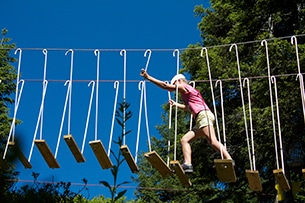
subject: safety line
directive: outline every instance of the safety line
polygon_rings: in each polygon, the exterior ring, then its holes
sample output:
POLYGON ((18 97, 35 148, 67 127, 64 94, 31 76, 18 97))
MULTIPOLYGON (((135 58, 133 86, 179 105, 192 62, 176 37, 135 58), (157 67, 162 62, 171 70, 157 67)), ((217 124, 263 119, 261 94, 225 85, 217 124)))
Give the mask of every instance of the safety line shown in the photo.
MULTIPOLYGON (((162 48, 148 49, 155 52, 167 52, 175 50, 183 51, 186 50, 200 50, 204 47, 201 46, 199 47, 195 47, 189 48, 191 47, 183 48, 162 48)), ((117 48, 109 49, 83 48, 73 48, 74 51, 93 51, 97 50, 103 52, 119 52, 123 49, 117 48)), ((210 46, 205 47, 205 48, 209 48, 228 47, 232 45, 232 44, 241 45, 256 43, 259 43, 263 40, 253 40, 251 41, 247 41, 243 42, 226 44, 210 46)), ((19 49, 32 51, 39 50, 47 49, 49 51, 66 51, 72 48, 34 48, 26 47, 24 48, 18 47, 19 49)), ((267 41, 273 41, 285 39, 291 39, 292 35, 291 36, 287 36, 274 38, 264 39, 267 41)), ((142 52, 147 50, 147 48, 136 48, 134 49, 124 49, 125 51, 132 52, 142 52)), ((300 34, 298 35, 293 35, 293 36, 298 37, 304 37, 305 35, 305 34, 300 34)), ((0 50, 12 50, 11 48, 7 48, 1 47, 0 50)))

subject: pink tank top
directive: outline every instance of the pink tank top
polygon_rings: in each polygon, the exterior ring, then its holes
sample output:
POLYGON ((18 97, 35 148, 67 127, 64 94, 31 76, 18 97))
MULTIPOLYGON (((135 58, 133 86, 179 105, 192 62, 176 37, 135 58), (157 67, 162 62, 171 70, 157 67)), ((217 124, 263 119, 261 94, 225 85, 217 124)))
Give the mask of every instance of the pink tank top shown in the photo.
POLYGON ((210 110, 206 103, 202 97, 199 91, 191 86, 192 85, 185 84, 184 87, 187 91, 188 92, 182 93, 182 98, 183 102, 189 106, 190 110, 194 117, 195 118, 198 113, 203 110, 210 110))

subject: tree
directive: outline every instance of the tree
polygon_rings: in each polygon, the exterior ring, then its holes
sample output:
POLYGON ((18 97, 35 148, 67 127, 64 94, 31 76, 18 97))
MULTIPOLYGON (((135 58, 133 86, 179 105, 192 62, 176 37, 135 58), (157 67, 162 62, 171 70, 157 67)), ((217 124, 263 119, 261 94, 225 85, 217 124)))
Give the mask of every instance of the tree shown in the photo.
POLYGON ((6 141, 7 136, 9 133, 10 126, 11 124, 11 120, 9 116, 9 108, 8 106, 14 102, 12 98, 10 97, 11 95, 15 90, 15 85, 14 81, 17 77, 15 69, 11 64, 12 63, 16 62, 16 59, 10 56, 10 51, 14 49, 16 44, 10 43, 11 39, 7 38, 6 39, 7 30, 3 28, 2 33, 2 38, 0 44, 0 81, 1 79, 0 88, 0 112, 1 118, 0 116, 1 121, 0 130, 0 137, 2 145, 7 142, 6 141))
MULTIPOLYGON (((2 29, 2 35, 0 43, 0 92, 0 138, 1 150, 3 153, 5 145, 7 141, 7 137, 9 133, 10 127, 12 120, 9 116, 9 105, 13 104, 14 100, 11 98, 11 94, 15 91, 15 85, 14 81, 17 77, 15 68, 10 64, 16 62, 16 59, 10 56, 10 52, 15 48, 15 44, 11 43, 11 39, 6 37, 8 30, 6 29, 2 29)), ((9 170, 4 167, 0 168, 0 192, 1 196, 7 195, 8 190, 13 184, 4 180, 8 179, 12 179, 16 177, 17 173, 13 171, 12 165, 8 165, 10 166, 9 170)), ((2 159, 2 152, 1 154, 1 161, 2 159)))
MULTIPOLYGON (((299 53, 303 53, 304 49, 304 1, 300 0, 262 1, 211 0, 211 5, 208 9, 201 6, 195 6, 195 15, 202 19, 198 26, 202 37, 202 42, 190 45, 181 55, 182 67, 181 72, 189 73, 212 110, 213 106, 211 95, 208 70, 205 50, 201 58, 202 46, 207 48, 215 98, 218 118, 220 123, 225 122, 227 143, 228 150, 235 160, 236 165, 235 169, 238 179, 236 183, 223 183, 219 182, 212 166, 214 158, 220 158, 210 147, 203 147, 202 140, 192 143, 195 171, 191 178, 193 186, 186 194, 182 194, 183 188, 171 180, 167 180, 171 188, 179 188, 178 193, 169 195, 167 200, 186 201, 185 196, 187 196, 189 202, 195 201, 204 202, 273 202, 277 194, 273 172, 277 167, 275 152, 274 134, 271 107, 274 107, 275 130, 277 138, 280 130, 283 139, 283 149, 286 175, 290 183, 302 181, 301 168, 304 168, 304 118, 298 81, 296 81, 297 69, 295 46, 291 44, 291 35, 297 35, 299 53), (256 167, 260 174, 263 188, 263 192, 253 192, 249 188, 245 173, 245 169, 250 169, 247 141, 247 133, 250 137, 249 115, 247 89, 240 86, 237 59, 234 46, 229 50, 233 43, 237 44, 241 78, 249 78, 251 98, 253 128, 256 156, 256 167), (266 52, 266 47, 261 45, 262 39, 267 39, 270 64, 270 74, 276 76, 278 103, 280 115, 280 129, 276 118, 275 89, 274 82, 271 86, 274 103, 271 105, 270 96, 266 52), (221 120, 220 95, 219 86, 215 88, 215 80, 221 80, 223 84, 223 96, 225 108, 225 121, 221 120), (246 132, 243 111, 241 89, 242 87, 248 127, 246 132), (294 159, 297 151, 299 154, 297 163, 294 159)), ((138 191, 141 198, 153 198, 161 200, 163 193, 170 194, 166 191, 138 191)), ((161 149, 167 139, 166 125, 160 125, 161 140, 154 142, 156 148, 161 149)), ((148 185, 157 180, 150 175, 149 171, 145 171, 138 179, 140 184, 148 185)), ((179 124, 178 135, 183 134, 187 129, 181 125, 188 126, 184 115, 179 113, 179 124)), ((284 193, 286 203, 293 200, 292 191, 284 193)), ((300 54, 300 64, 304 64, 304 54, 300 54)), ((305 198, 301 194, 303 187, 296 197, 300 199, 305 198)), ((220 127, 220 133, 224 132, 220 127)), ((142 164, 146 164, 145 159, 142 164)))

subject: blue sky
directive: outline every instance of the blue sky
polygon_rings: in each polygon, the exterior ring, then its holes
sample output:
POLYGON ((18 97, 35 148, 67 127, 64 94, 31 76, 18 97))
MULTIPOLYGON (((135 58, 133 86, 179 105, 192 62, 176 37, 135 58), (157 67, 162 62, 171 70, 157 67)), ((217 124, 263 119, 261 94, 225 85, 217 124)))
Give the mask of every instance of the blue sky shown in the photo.
MULTIPOLYGON (((122 101, 123 95, 124 58, 119 54, 122 49, 126 49, 126 100, 131 104, 132 118, 127 124, 126 129, 132 131, 125 141, 134 156, 139 115, 140 95, 138 84, 142 79, 139 75, 140 69, 145 67, 147 59, 144 55, 145 50, 151 49, 152 53, 148 67, 148 72, 162 80, 169 80, 176 72, 176 58, 172 56, 174 49, 181 49, 201 41, 200 33, 197 27, 200 19, 194 17, 194 5, 208 5, 208 1, 202 0, 176 1, 172 0, 164 1, 106 1, 90 0, 84 1, 60 0, 46 1, 31 0, 29 1, 13 0, 1 2, 2 10, 0 14, 0 27, 8 29, 8 37, 22 49, 21 76, 25 81, 17 115, 18 119, 22 120, 22 124, 16 127, 17 136, 22 142, 22 150, 27 158, 29 155, 42 99, 42 82, 44 71, 44 59, 43 49, 48 49, 46 72, 46 79, 48 83, 43 112, 42 138, 46 141, 54 155, 60 129, 67 89, 64 83, 70 76, 71 54, 64 55, 70 49, 74 50, 70 131, 80 148, 81 147, 87 119, 91 90, 88 86, 89 81, 96 80, 97 57, 93 54, 95 49, 101 50, 100 61, 100 74, 98 112, 98 137, 103 143, 107 151, 110 137, 112 116, 115 99, 114 81, 120 81, 119 88, 118 103, 122 101)), ((77 163, 63 139, 68 130, 67 112, 65 118, 57 158, 60 168, 55 170, 49 168, 36 147, 34 147, 31 159, 32 169, 25 169, 19 161, 16 162, 16 170, 20 172, 19 180, 32 180, 32 172, 40 173, 38 180, 43 181, 68 181, 74 183, 82 183, 83 178, 88 179, 89 191, 81 193, 86 197, 91 198, 99 194, 106 196, 110 195, 107 189, 98 184, 102 179, 112 183, 112 178, 110 170, 103 170, 97 161, 90 147, 88 142, 95 139, 95 96, 92 105, 84 151, 85 163, 77 163)), ((146 83, 148 120, 150 136, 159 136, 154 126, 161 124, 160 116, 163 112, 160 106, 168 101, 167 92, 157 88, 152 84, 146 83)), ((139 152, 148 152, 147 133, 145 124, 144 109, 142 109, 141 128, 139 147, 139 152)), ((125 162, 118 181, 131 181, 130 177, 137 175, 131 173, 125 162)), ((132 199, 136 185, 132 181, 128 186, 127 198, 132 199)), ((114 139, 121 133, 119 126, 115 123, 113 134, 114 139)), ((71 188, 76 192, 82 187, 74 184, 71 188)), ((17 186, 23 185, 19 182, 17 186)))

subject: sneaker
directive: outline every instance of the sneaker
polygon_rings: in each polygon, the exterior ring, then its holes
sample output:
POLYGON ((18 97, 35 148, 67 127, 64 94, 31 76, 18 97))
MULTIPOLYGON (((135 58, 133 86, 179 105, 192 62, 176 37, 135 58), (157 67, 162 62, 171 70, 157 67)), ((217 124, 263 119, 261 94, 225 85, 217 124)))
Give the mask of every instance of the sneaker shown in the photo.
POLYGON ((182 166, 183 169, 185 173, 192 173, 193 171, 193 166, 188 164, 183 163, 182 166))

